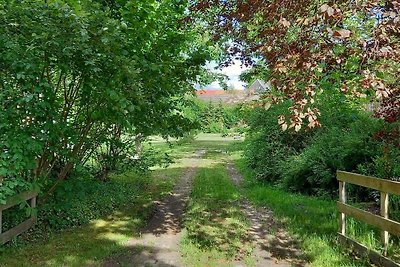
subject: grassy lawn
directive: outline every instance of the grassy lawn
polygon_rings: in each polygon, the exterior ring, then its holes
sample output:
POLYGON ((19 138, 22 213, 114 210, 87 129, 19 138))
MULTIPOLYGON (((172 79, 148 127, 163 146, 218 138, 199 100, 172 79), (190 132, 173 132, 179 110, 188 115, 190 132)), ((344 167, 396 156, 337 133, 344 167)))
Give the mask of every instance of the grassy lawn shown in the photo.
MULTIPOLYGON (((151 138, 149 142, 147 142, 147 146, 151 145, 160 150, 160 152, 169 154, 176 163, 179 163, 183 159, 187 158, 187 156, 195 151, 200 149, 204 149, 210 151, 215 151, 219 153, 233 153, 238 151, 241 146, 242 142, 231 137, 222 137, 221 134, 206 134, 202 133, 192 138, 185 138, 181 140, 172 140, 169 142, 167 142, 158 138, 151 138)), ((217 157, 221 158, 220 156, 217 157)))
MULTIPOLYGON (((0 266, 79 266, 88 265, 97 266, 110 255, 129 253, 123 243, 137 235, 137 229, 145 223, 152 209, 154 200, 169 192, 176 180, 190 163, 190 158, 196 150, 206 150, 205 156, 200 161, 184 220, 184 233, 180 248, 182 253, 185 266, 231 266, 235 258, 243 258, 250 266, 252 247, 246 242, 246 231, 249 227, 249 223, 240 210, 238 204, 243 194, 256 205, 265 206, 273 210, 277 219, 281 221, 290 234, 297 237, 301 242, 301 249, 309 260, 311 266, 336 267, 364 266, 368 265, 365 259, 356 260, 345 250, 340 247, 337 242, 338 218, 335 201, 286 192, 274 186, 254 182, 251 172, 240 157, 243 143, 229 138, 223 138, 219 135, 199 135, 195 140, 164 142, 151 140, 151 144, 163 153, 169 153, 175 161, 168 169, 155 168, 151 176, 146 178, 146 186, 138 188, 131 193, 136 194, 136 200, 100 219, 93 220, 88 224, 78 228, 51 233, 48 238, 27 245, 9 246, 0 250, 0 266), (233 160, 245 178, 246 182, 241 192, 233 184, 226 169, 226 162, 233 160)), ((372 248, 379 249, 379 231, 354 220, 348 220, 348 234, 360 242, 372 248)), ((135 185, 144 178, 130 173, 113 177, 135 185)), ((389 252, 393 252, 399 245, 392 244, 389 252)))
MULTIPOLYGON (((249 225, 240 210, 237 203, 241 197, 237 189, 231 181, 224 165, 220 163, 218 163, 210 168, 201 168, 195 178, 192 192, 185 218, 184 225, 186 229, 181 245, 181 249, 184 258, 185 266, 230 266, 233 258, 250 255, 251 251, 250 245, 246 244, 246 231, 249 225)), ((216 156, 212 154, 208 156, 216 156)))
POLYGON ((110 255, 116 252, 121 253, 125 250, 124 243, 137 235, 137 229, 144 224, 153 207, 153 201, 170 192, 175 181, 182 174, 182 169, 176 168, 154 171, 151 176, 143 177, 132 173, 119 176, 115 176, 111 179, 120 179, 127 183, 131 183, 133 189, 142 182, 145 178, 146 182, 145 186, 131 192, 136 195, 134 203, 128 203, 118 210, 111 212, 110 210, 110 215, 96 220, 92 220, 89 224, 73 229, 66 230, 59 232, 51 233, 48 238, 40 239, 26 245, 13 246, 2 249, 0 255, 0 266, 7 266, 97 266, 106 258, 110 255))

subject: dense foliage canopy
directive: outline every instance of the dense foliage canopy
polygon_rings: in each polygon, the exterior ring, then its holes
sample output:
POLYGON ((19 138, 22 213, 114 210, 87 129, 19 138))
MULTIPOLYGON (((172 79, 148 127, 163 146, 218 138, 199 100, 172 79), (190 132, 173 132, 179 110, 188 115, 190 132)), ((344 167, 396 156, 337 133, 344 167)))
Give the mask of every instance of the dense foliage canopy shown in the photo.
POLYGON ((212 55, 207 37, 202 37, 199 30, 182 22, 188 5, 186 1, 165 0, 133 1, 41 1, 31 0, 21 1, 7 0, 0 3, 0 178, 2 182, 0 189, 0 203, 4 201, 5 197, 38 184, 52 190, 77 167, 95 159, 107 170, 115 166, 115 160, 126 157, 135 136, 147 136, 151 134, 172 135, 181 135, 185 129, 191 128, 191 124, 181 111, 187 104, 185 94, 192 91, 193 85, 206 75, 202 66, 212 55))
POLYGON ((389 179, 399 179, 400 141, 399 123, 400 115, 400 90, 399 86, 400 64, 400 1, 370 1, 260 0, 225 1, 215 0, 196 0, 191 7, 191 16, 187 20, 200 17, 213 33, 215 42, 225 46, 226 52, 222 65, 229 65, 235 60, 239 60, 250 69, 241 74, 241 79, 249 83, 256 78, 271 82, 272 90, 261 97, 247 117, 249 128, 245 155, 250 166, 259 178, 288 188, 310 194, 335 195, 337 190, 335 173, 338 169, 367 174, 389 179))
MULTIPOLYGON (((380 107, 376 114, 388 121, 399 121, 400 109, 400 96, 398 84, 400 65, 400 1, 339 1, 291 0, 284 1, 248 0, 237 1, 197 0, 192 7, 193 16, 198 15, 204 18, 213 32, 216 40, 226 44, 229 58, 226 64, 233 58, 241 59, 246 65, 254 64, 269 67, 263 78, 271 81, 276 92, 265 99, 264 106, 286 99, 293 100, 288 116, 280 116, 278 121, 282 129, 292 128, 298 132, 306 120, 308 128, 320 127, 318 103, 314 103, 317 95, 324 93, 342 92, 347 95, 348 102, 358 102, 365 97, 367 102, 380 102, 380 107)), ((262 66, 259 70, 266 70, 262 66)))

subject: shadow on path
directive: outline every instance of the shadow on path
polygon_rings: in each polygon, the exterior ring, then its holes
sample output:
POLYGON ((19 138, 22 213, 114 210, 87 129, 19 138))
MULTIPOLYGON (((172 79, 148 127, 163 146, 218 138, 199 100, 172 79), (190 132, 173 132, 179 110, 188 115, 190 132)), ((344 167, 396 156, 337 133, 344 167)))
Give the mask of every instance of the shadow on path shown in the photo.
POLYGON ((181 256, 179 252, 179 244, 181 236, 181 220, 183 216, 188 198, 191 191, 192 183, 198 164, 198 160, 202 157, 205 151, 199 149, 191 158, 191 165, 182 176, 171 194, 160 201, 156 203, 156 207, 153 214, 146 227, 140 230, 141 237, 129 240, 124 246, 129 250, 121 254, 115 254, 103 263, 103 266, 131 266, 178 267, 183 266, 180 260, 181 256))
MULTIPOLYGON (((272 211, 265 208, 256 208, 246 199, 240 202, 241 210, 251 223, 251 227, 248 234, 251 241, 255 244, 255 248, 253 252, 253 256, 256 266, 262 267, 267 266, 308 266, 300 250, 298 241, 294 238, 289 236, 280 223, 274 219, 274 216, 272 211)), ((239 187, 243 179, 242 175, 238 172, 232 163, 229 163, 227 167, 229 173, 235 185, 239 187)))

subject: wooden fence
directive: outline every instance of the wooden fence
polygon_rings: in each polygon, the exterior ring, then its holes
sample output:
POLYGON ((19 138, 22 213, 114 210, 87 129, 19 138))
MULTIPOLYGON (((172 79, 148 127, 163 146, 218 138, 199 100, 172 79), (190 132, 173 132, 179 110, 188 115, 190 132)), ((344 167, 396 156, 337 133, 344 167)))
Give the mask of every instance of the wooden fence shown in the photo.
POLYGON ((6 204, 0 205, 0 245, 4 244, 9 241, 14 237, 22 233, 32 227, 35 223, 37 218, 36 215, 33 215, 27 220, 14 227, 3 233, 2 230, 2 212, 5 210, 21 203, 29 200, 31 208, 36 208, 36 200, 38 193, 37 191, 26 191, 15 196, 11 197, 7 200, 6 204))
POLYGON ((368 256, 372 263, 382 266, 393 266, 400 267, 399 264, 386 257, 389 240, 389 233, 395 235, 400 236, 400 223, 389 219, 389 194, 400 195, 400 182, 398 182, 341 171, 337 171, 337 178, 339 182, 339 200, 337 203, 337 207, 340 214, 340 224, 339 239, 341 243, 352 248, 354 252, 362 256, 368 256), (346 236, 346 215, 350 216, 358 220, 379 228, 382 230, 381 235, 381 239, 384 251, 382 255, 375 251, 369 249, 365 246, 353 240, 346 236), (346 204, 347 195, 346 194, 346 183, 353 184, 373 189, 380 191, 380 216, 354 207, 346 204))

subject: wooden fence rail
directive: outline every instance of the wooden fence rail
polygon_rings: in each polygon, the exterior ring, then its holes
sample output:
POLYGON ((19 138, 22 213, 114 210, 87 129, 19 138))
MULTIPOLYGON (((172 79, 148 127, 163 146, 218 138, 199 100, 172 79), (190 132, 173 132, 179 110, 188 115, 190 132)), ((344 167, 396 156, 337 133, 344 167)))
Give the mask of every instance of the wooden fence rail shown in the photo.
POLYGON ((365 255, 369 257, 372 262, 380 266, 393 266, 400 267, 399 264, 386 257, 389 240, 389 233, 400 236, 400 223, 389 219, 389 193, 391 194, 400 195, 400 182, 381 179, 374 177, 366 176, 348 172, 341 171, 337 171, 337 178, 339 182, 339 200, 337 204, 338 211, 340 212, 339 223, 340 227, 339 234, 339 240, 344 244, 353 248, 354 252, 363 256, 365 255), (379 228, 382 230, 381 235, 381 240, 384 250, 384 256, 378 253, 353 240, 346 236, 346 215, 350 216, 356 219, 379 228), (346 186, 347 182, 353 184, 373 189, 380 191, 380 216, 354 207, 347 204, 346 186))
POLYGON ((7 199, 6 204, 0 205, 0 245, 4 244, 9 241, 14 237, 22 233, 32 227, 35 223, 37 219, 34 214, 28 219, 16 226, 3 233, 2 230, 2 212, 5 210, 21 203, 29 200, 31 208, 36 208, 36 200, 38 193, 37 191, 26 191, 14 196, 7 199))

